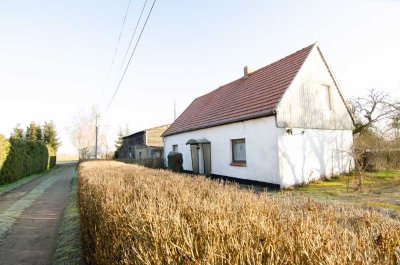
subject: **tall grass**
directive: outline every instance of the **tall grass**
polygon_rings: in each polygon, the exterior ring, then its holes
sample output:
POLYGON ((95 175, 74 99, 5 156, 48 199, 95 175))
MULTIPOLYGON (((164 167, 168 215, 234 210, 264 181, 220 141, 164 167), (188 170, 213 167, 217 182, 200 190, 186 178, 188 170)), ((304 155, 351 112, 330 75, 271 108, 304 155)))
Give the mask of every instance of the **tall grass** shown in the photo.
POLYGON ((202 177, 193 177, 173 173, 168 171, 148 169, 140 166, 108 161, 109 162, 85 162, 80 165, 78 190, 84 253, 87 264, 397 264, 399 257, 400 223, 374 211, 321 204, 309 199, 296 198, 284 195, 264 193, 258 194, 235 185, 209 180, 202 177))

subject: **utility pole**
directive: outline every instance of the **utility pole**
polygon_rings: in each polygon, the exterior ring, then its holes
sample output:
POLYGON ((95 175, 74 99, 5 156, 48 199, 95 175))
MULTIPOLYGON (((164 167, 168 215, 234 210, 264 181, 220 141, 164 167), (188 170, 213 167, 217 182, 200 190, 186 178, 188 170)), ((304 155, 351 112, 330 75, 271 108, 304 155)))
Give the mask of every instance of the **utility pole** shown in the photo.
POLYGON ((176 119, 176 102, 174 98, 174 122, 176 119))
POLYGON ((95 132, 95 159, 99 158, 98 157, 97 155, 98 153, 98 115, 96 111, 96 117, 95 132))

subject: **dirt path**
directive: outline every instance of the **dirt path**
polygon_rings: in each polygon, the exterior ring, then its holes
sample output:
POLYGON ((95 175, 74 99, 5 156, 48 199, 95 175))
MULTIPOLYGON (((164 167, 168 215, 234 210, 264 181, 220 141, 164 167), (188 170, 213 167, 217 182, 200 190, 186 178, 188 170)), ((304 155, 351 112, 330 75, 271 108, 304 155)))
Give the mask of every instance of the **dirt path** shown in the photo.
POLYGON ((18 264, 51 264, 54 254, 59 226, 70 190, 70 182, 75 173, 75 164, 64 164, 48 174, 7 193, 0 196, 0 264, 5 264, 9 265, 18 264))
POLYGON ((19 200, 33 189, 42 182, 54 174, 57 174, 62 168, 58 166, 54 170, 50 171, 35 179, 12 190, 11 190, 0 195, 0 214, 15 202, 19 200))

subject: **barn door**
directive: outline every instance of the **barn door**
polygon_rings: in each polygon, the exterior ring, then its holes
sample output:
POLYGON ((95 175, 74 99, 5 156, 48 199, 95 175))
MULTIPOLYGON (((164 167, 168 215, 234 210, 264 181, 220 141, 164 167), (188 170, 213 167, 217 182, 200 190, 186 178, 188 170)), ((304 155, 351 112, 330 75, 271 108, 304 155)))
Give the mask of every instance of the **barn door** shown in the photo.
POLYGON ((199 146, 196 144, 191 144, 190 147, 191 151, 192 165, 193 173, 195 174, 199 174, 199 152, 198 154, 199 146))

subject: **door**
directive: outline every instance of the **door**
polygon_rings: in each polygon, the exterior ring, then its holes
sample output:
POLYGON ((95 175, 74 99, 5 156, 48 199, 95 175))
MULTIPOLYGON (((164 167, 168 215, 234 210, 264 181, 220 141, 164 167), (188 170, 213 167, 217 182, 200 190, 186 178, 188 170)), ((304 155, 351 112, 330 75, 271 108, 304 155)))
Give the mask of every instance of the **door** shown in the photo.
POLYGON ((195 174, 199 174, 199 145, 197 144, 191 144, 190 147, 191 151, 192 165, 193 173, 195 174))
POLYGON ((203 161, 204 168, 204 175, 209 176, 211 176, 211 146, 208 142, 207 144, 202 144, 203 154, 204 163, 203 161))

